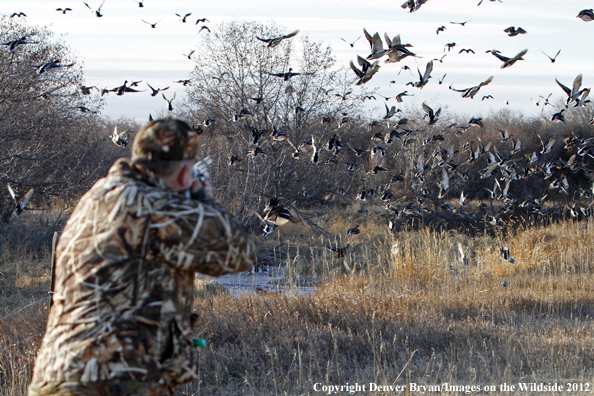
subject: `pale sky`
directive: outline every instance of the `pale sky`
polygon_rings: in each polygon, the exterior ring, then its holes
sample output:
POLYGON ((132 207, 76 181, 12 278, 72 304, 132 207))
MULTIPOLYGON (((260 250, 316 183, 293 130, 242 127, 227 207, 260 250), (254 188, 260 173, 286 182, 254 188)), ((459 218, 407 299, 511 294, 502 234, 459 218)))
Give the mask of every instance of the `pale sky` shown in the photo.
MULTIPOLYGON (((409 106, 420 106, 425 101, 432 107, 447 106, 449 112, 474 116, 487 116, 490 111, 505 108, 516 109, 528 116, 539 116, 543 107, 537 107, 532 100, 553 93, 550 100, 553 104, 567 97, 555 82, 555 77, 570 88, 577 74, 583 73, 583 87, 594 86, 594 52, 591 48, 594 37, 594 22, 585 22, 575 17, 580 11, 594 6, 590 0, 503 0, 499 2, 484 0, 480 7, 477 0, 431 0, 412 14, 399 6, 404 0, 376 1, 328 0, 285 2, 276 0, 199 2, 192 0, 145 0, 143 9, 134 0, 106 0, 101 10, 103 17, 98 19, 81 1, 26 0, 2 1, 0 5, 0 14, 25 11, 28 24, 47 26, 65 40, 84 67, 86 85, 111 88, 121 85, 125 81, 142 80, 141 89, 146 89, 145 81, 156 87, 172 86, 165 94, 169 98, 176 90, 178 99, 183 93, 182 86, 172 81, 188 78, 194 63, 183 56, 196 47, 199 41, 197 18, 209 18, 208 26, 212 28, 223 22, 236 18, 274 23, 289 32, 300 29, 299 35, 292 39, 298 45, 300 36, 307 35, 310 40, 330 44, 337 59, 336 67, 348 67, 349 61, 369 54, 369 46, 364 37, 359 38, 353 49, 339 38, 352 42, 363 33, 364 26, 371 34, 401 35, 402 42, 414 45, 411 49, 420 58, 408 58, 397 64, 387 64, 380 60, 382 67, 368 84, 368 88, 378 87, 383 96, 393 96, 405 90, 416 96, 406 98, 409 106), (443 56, 445 43, 457 44, 441 63, 435 62, 431 81, 421 90, 405 84, 417 80, 417 64, 423 72, 427 61, 443 56), (497 48, 504 56, 512 57, 524 49, 529 49, 524 59, 507 69, 500 69, 502 62, 484 51, 497 48), (461 94, 447 89, 451 83, 458 90, 476 85, 493 75, 493 82, 482 89, 475 99, 462 99, 461 94), (522 27, 528 34, 510 37, 502 30, 510 26, 522 27), (183 24, 175 14, 189 14, 188 23, 183 24), (162 18, 154 30, 140 20, 155 22, 162 18), (472 48, 477 54, 457 53, 462 48, 472 48), (415 76, 406 71, 398 73, 404 64, 412 68, 415 76), (54 9, 67 7, 74 9, 65 15, 54 9), (543 53, 553 56, 562 50, 553 64, 543 53), (437 35, 436 28, 443 25, 448 29, 437 35), (491 95, 495 98, 482 101, 483 95, 491 95), (468 21, 465 27, 451 23, 468 21), (437 81, 447 73, 443 85, 437 81)), ((161 96, 151 97, 148 92, 120 95, 109 94, 102 114, 114 118, 123 116, 146 120, 149 114, 164 114, 167 104, 161 96)), ((368 102, 370 119, 383 116, 385 101, 379 97, 378 103, 368 102)), ((101 0, 88 0, 88 4, 95 9, 101 4, 101 0)), ((392 100, 387 105, 404 106, 392 100)), ((553 112, 549 105, 545 114, 553 112)))

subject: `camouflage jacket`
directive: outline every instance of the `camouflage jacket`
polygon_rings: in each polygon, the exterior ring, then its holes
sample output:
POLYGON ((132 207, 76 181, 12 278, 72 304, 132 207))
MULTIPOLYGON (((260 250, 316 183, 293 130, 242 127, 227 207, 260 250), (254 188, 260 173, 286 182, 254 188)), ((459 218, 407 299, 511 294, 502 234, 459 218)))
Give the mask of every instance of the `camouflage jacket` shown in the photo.
POLYGON ((216 276, 248 270, 255 257, 255 246, 243 226, 221 208, 186 197, 170 189, 156 176, 126 159, 120 159, 112 166, 107 177, 99 180, 81 199, 63 230, 56 251, 55 290, 45 336, 36 360, 30 394, 38 395, 62 382, 87 384, 108 381, 123 381, 156 382, 172 391, 178 386, 195 378, 197 368, 193 358, 191 313, 194 272, 216 276))

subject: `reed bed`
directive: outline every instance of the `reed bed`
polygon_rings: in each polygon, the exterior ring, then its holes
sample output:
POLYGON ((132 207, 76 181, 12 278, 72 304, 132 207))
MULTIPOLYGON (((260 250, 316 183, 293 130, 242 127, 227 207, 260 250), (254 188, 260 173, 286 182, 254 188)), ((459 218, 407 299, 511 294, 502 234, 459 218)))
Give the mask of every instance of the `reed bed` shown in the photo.
MULTIPOLYGON (((594 390, 594 297, 591 292, 594 288, 594 222, 560 222, 541 228, 518 227, 492 236, 469 237, 459 232, 436 232, 428 229, 391 235, 383 231, 369 232, 361 239, 304 240, 300 237, 261 241, 269 257, 284 264, 288 283, 300 287, 302 278, 317 278, 318 288, 311 294, 269 292, 239 297, 218 291, 211 293, 198 290, 194 309, 200 314, 195 336, 208 339, 208 346, 197 350, 200 363, 199 379, 179 389, 179 395, 298 395, 335 394, 422 394, 413 387, 425 386, 444 395, 479 393, 514 395, 534 393, 519 389, 517 383, 560 384, 566 390, 538 394, 584 394, 594 390), (349 242, 354 248, 339 259, 323 245, 341 246, 349 242), (507 247, 514 262, 501 258, 500 247, 507 247), (383 391, 398 385, 406 391, 383 391), (515 390, 502 390, 503 384, 516 386, 515 390), (566 391, 569 383, 575 391, 566 391), (464 263, 461 252, 469 259, 464 263)), ((24 395, 39 342, 45 325, 47 308, 45 300, 0 321, 0 387, 6 395, 24 395)), ((17 285, 6 260, 0 268, 5 284, 12 289, 34 289, 41 299, 47 278, 43 270, 27 284, 17 285)), ((2 316, 16 311, 32 299, 18 303, 13 298, 2 316)))

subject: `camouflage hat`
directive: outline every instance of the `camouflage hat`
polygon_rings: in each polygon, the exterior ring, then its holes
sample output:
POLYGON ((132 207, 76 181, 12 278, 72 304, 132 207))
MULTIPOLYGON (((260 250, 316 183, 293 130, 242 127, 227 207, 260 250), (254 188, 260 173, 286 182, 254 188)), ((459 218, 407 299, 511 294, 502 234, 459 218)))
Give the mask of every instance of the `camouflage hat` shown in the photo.
POLYGON ((163 119, 155 120, 140 129, 135 136, 132 147, 132 159, 137 160, 146 160, 175 161, 195 159, 197 155, 198 147, 198 133, 188 124, 181 120, 168 117, 163 119))

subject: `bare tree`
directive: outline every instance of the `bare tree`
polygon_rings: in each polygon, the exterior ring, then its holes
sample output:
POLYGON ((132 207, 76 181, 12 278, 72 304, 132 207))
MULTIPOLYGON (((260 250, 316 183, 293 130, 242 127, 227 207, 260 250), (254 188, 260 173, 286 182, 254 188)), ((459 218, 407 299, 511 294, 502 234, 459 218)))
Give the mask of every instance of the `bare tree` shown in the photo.
POLYGON ((33 187, 35 191, 33 202, 49 201, 52 196, 77 197, 94 180, 103 160, 96 150, 100 137, 93 131, 102 103, 99 95, 85 95, 81 89, 83 78, 82 67, 76 62, 67 46, 61 41, 54 38, 52 33, 45 28, 29 26, 24 22, 3 18, 0 22, 0 78, 0 195, 4 201, 10 200, 5 185, 10 182, 18 195, 33 187))
POLYGON ((296 199, 304 194, 322 196, 335 180, 322 176, 319 167, 312 166, 314 150, 319 150, 334 133, 345 134, 361 115, 363 93, 353 94, 353 77, 343 68, 335 70, 331 48, 311 41, 306 37, 287 39, 272 48, 256 38, 282 36, 280 28, 274 25, 267 26, 253 21, 233 21, 216 27, 198 46, 195 58, 196 65, 187 89, 185 112, 203 130, 208 149, 216 159, 213 171, 216 185, 235 186, 219 191, 225 201, 235 208, 239 216, 250 215, 255 201, 263 191, 296 199), (349 118, 352 122, 339 131, 340 121, 349 118), (231 157, 237 158, 237 164, 230 167, 228 162, 231 157), (244 193, 237 197, 238 188, 244 193))

